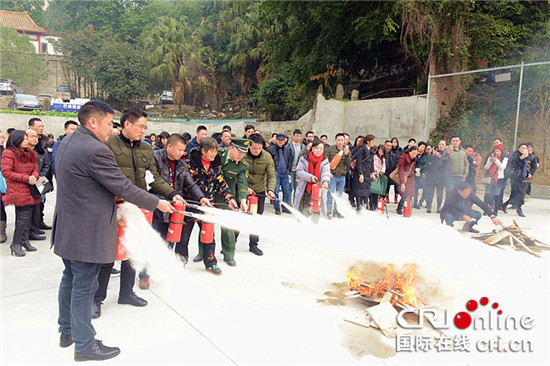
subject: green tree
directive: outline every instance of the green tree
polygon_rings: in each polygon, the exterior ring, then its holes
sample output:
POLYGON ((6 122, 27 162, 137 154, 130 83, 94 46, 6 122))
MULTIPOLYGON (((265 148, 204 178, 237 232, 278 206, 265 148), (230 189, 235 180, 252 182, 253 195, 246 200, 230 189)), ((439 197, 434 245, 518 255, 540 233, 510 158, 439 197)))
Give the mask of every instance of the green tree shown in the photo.
POLYGON ((45 2, 44 0, 2 0, 0 3, 0 10, 5 10, 21 12, 27 11, 32 20, 36 23, 37 26, 42 27, 46 26, 44 10, 43 9, 45 2))
POLYGON ((145 48, 151 51, 147 57, 150 68, 150 76, 153 81, 162 81, 166 83, 171 82, 174 102, 179 105, 180 111, 185 99, 185 91, 191 93, 191 83, 189 80, 193 67, 198 68, 197 66, 200 62, 199 44, 197 38, 193 36, 192 31, 185 18, 182 18, 179 22, 173 18, 164 17, 160 19, 158 24, 145 39, 145 48))
POLYGON ((93 70, 94 78, 101 90, 108 94, 108 98, 111 103, 117 107, 122 107, 129 102, 143 97, 147 94, 149 83, 146 61, 142 54, 126 42, 110 42, 105 44, 98 54, 93 70))
POLYGON ((35 53, 35 49, 26 33, 21 35, 13 28, 7 28, 0 26, 0 77, 11 79, 15 81, 24 88, 34 87, 47 77, 46 63, 40 56, 35 53))

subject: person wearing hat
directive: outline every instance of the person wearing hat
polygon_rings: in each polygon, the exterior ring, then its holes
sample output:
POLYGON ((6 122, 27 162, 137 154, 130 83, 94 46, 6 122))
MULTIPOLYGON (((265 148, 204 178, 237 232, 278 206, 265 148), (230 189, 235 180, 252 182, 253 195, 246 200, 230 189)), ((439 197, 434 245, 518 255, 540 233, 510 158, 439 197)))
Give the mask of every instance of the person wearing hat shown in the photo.
MULTIPOLYGON (((248 163, 242 160, 248 151, 251 141, 247 139, 230 137, 231 144, 228 149, 219 148, 218 155, 221 160, 221 167, 224 179, 239 204, 242 210, 247 210, 248 174, 248 163)), ((237 233, 232 229, 222 227, 221 230, 222 253, 227 264, 232 267, 237 266, 234 258, 236 245, 237 233)), ((214 196, 216 203, 225 203, 225 200, 216 192, 214 196)), ((229 209, 229 207, 223 206, 221 208, 229 209)))
MULTIPOLYGON (((268 147, 267 151, 271 154, 274 162, 276 173, 277 181, 274 194, 277 198, 279 195, 279 190, 282 189, 283 193, 283 201, 290 205, 291 203, 291 196, 289 176, 291 171, 294 158, 294 149, 290 147, 290 145, 286 143, 288 137, 284 134, 280 133, 276 137, 276 144, 268 147)), ((275 214, 280 215, 281 213, 280 202, 276 199, 274 202, 275 214)), ((286 208, 283 208, 283 212, 290 213, 286 208)))

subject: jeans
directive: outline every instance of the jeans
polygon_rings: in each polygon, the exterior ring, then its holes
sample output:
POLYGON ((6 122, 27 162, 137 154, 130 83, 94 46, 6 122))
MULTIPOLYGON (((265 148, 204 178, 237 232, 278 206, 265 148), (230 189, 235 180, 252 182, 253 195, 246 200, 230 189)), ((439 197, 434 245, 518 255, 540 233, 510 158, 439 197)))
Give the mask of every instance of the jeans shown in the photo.
POLYGON ((80 352, 85 350, 91 346, 95 341, 96 332, 91 322, 91 311, 94 294, 99 286, 97 280, 101 265, 97 263, 88 263, 63 259, 65 267, 59 289, 58 299, 59 305, 59 316, 58 321, 59 327, 59 331, 67 334, 71 334, 75 345, 75 351, 80 352))
MULTIPOLYGON (((327 215, 330 215, 333 201, 332 193, 336 193, 340 198, 343 194, 346 180, 345 176, 333 176, 330 180, 329 185, 329 189, 327 201, 327 215)), ((334 206, 334 213, 337 214, 337 205, 335 201, 334 206)))
POLYGON ((282 189, 283 195, 283 201, 290 205, 291 203, 290 191, 289 174, 287 173, 281 173, 277 172, 276 175, 277 180, 274 194, 278 198, 274 202, 274 206, 275 210, 280 210, 280 203, 278 199, 279 195, 279 190, 282 189))
MULTIPOLYGON (((470 212, 466 214, 473 219, 473 220, 465 225, 465 229, 469 230, 470 229, 481 219, 482 215, 479 211, 471 210, 470 212)), ((453 227, 454 223, 454 221, 463 221, 463 217, 458 217, 448 212, 446 212, 444 216, 444 219, 447 225, 453 227)))
POLYGON ((445 187, 443 182, 435 182, 431 180, 425 180, 425 189, 423 190, 422 199, 425 199, 427 205, 426 207, 431 210, 432 206, 433 199, 436 192, 437 192, 437 210, 440 210, 443 202, 444 190, 445 187))
POLYGON ((460 183, 465 181, 465 178, 461 176, 446 176, 445 179, 445 188, 446 192, 450 192, 453 189, 460 183))

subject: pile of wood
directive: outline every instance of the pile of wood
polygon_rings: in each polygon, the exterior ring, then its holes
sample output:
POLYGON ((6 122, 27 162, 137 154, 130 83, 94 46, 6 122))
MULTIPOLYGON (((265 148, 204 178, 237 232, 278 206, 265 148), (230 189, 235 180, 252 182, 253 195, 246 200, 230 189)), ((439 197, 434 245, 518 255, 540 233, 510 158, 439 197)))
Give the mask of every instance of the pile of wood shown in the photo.
POLYGON ((534 256, 539 258, 541 257, 539 253, 545 250, 550 250, 550 245, 543 243, 536 239, 525 234, 513 219, 513 224, 500 230, 494 230, 489 233, 481 233, 472 235, 472 238, 480 240, 489 245, 499 247, 496 245, 504 245, 509 244, 516 250, 526 252, 534 256))

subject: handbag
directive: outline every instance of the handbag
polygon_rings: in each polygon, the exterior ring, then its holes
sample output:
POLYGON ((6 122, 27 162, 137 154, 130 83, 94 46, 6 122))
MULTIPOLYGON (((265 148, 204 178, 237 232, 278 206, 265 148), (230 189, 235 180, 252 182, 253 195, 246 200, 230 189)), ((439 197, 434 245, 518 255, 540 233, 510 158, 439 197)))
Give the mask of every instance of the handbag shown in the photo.
MULTIPOLYGON (((389 178, 397 184, 399 185, 400 184, 398 172, 398 166, 391 174, 390 172, 389 178)), ((409 169, 405 175, 405 180, 403 184, 406 184, 408 177, 412 167, 412 163, 409 169)))
POLYGON ((41 197, 42 195, 36 186, 37 185, 33 185, 29 184, 31 196, 34 198, 41 197))
POLYGON ((375 181, 371 180, 370 185, 370 192, 371 194, 375 194, 383 196, 385 196, 388 184, 388 177, 385 175, 379 175, 377 180, 375 181))

